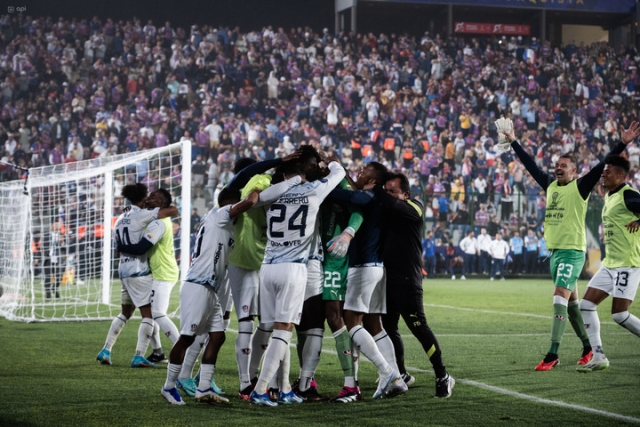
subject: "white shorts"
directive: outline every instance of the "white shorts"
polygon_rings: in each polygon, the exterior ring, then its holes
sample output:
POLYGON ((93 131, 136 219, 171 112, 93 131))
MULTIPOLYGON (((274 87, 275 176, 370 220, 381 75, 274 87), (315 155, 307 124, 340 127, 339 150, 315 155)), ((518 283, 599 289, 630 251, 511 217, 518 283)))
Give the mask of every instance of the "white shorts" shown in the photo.
POLYGON ((194 336, 206 333, 224 331, 223 312, 218 300, 218 296, 211 286, 201 285, 189 282, 184 282, 180 292, 180 335, 194 336))
POLYGON ((304 302, 304 295, 307 278, 307 265, 300 263, 284 263, 280 264, 263 264, 260 271, 260 323, 271 323, 275 322, 299 324, 304 302))
POLYGON ((121 293, 121 305, 134 305, 134 304, 124 284, 122 284, 121 293))
POLYGON ((365 313, 386 314, 386 277, 384 267, 380 266, 374 266, 370 267, 348 268, 347 282, 344 309, 360 313, 365 313))
POLYGON ((258 307, 259 275, 259 271, 248 270, 234 265, 228 264, 228 278, 234 305, 238 319, 243 319, 250 316, 255 316, 259 314, 258 307))
POLYGON ((313 259, 308 261, 307 268, 307 279, 304 298, 305 301, 312 297, 322 294, 323 290, 324 280, 324 276, 322 264, 320 260, 313 259))
POLYGON ((627 267, 609 268, 601 266, 594 276, 590 280, 588 287, 600 290, 616 298, 625 299, 633 301, 635 297, 640 279, 640 268, 627 267))
POLYGON ((230 288, 228 274, 227 274, 224 280, 222 285, 218 291, 218 296, 221 306, 223 310, 223 314, 226 312, 232 312, 233 302, 231 295, 231 290, 230 288))
POLYGON ((133 303, 137 308, 148 305, 151 303, 152 278, 151 274, 144 276, 140 276, 123 278, 121 280, 133 303))
POLYGON ((175 283, 162 281, 153 280, 152 285, 151 304, 152 314, 154 318, 160 317, 166 315, 170 301, 171 293, 175 283))

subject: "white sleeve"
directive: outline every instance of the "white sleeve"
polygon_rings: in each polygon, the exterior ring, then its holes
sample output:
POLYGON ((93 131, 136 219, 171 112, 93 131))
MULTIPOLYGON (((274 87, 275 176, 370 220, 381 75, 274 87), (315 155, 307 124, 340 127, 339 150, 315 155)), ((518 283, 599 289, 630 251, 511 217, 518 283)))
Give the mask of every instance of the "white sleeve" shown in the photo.
POLYGON ((155 245, 163 236, 165 232, 166 228, 162 220, 155 220, 148 224, 145 233, 143 237, 155 245))
POLYGON ((329 164, 330 174, 326 177, 320 180, 320 184, 316 189, 316 193, 321 201, 325 199, 335 188, 345 176, 346 174, 344 169, 339 163, 334 161, 329 164))
POLYGON ((150 210, 144 209, 139 210, 136 214, 136 219, 140 220, 140 222, 146 225, 147 224, 157 219, 159 208, 155 208, 150 210))
POLYGON ((231 210, 232 205, 228 205, 224 207, 219 209, 216 213, 215 221, 217 226, 222 227, 223 227, 231 223, 232 223, 233 219, 229 217, 230 208, 231 210))
POLYGON ((260 193, 258 201, 254 208, 257 207, 275 202, 279 197, 293 187, 301 183, 301 178, 299 175, 279 183, 271 186, 260 193))

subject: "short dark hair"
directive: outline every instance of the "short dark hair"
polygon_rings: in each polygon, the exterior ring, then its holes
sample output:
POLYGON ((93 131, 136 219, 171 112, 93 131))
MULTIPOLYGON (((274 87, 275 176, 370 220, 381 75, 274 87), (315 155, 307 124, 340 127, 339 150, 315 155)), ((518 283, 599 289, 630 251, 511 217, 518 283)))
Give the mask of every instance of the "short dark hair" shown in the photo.
POLYGON ((630 162, 626 159, 623 157, 619 155, 609 155, 605 160, 605 165, 609 165, 621 168, 624 171, 625 175, 629 173, 630 169, 630 162))
POLYGON ((160 207, 165 208, 170 206, 172 202, 172 198, 171 193, 167 190, 163 188, 159 188, 159 189, 155 191, 159 193, 164 197, 165 203, 160 207))
POLYGON ((313 146, 309 145, 301 145, 298 150, 302 153, 296 162, 303 164, 310 160, 310 159, 315 158, 318 163, 320 164, 321 158, 317 150, 313 146))
POLYGON ((369 165, 373 167, 375 176, 375 181, 377 185, 382 185, 387 181, 386 177, 388 174, 388 169, 382 164, 378 162, 370 162, 369 165))
POLYGON ((148 191, 147 186, 141 183, 137 183, 133 184, 125 185, 122 189, 121 195, 128 200, 133 204, 137 204, 144 200, 148 195, 148 191))
POLYGON ((234 166, 233 173, 237 174, 246 167, 253 164, 257 162, 255 159, 247 158, 248 157, 244 157, 237 160, 234 166))
POLYGON ((410 192, 410 186, 409 181, 406 175, 402 173, 395 173, 391 172, 386 174, 385 182, 387 182, 391 180, 398 179, 400 180, 400 188, 403 193, 408 192, 410 192))
POLYGON ((218 198, 218 205, 223 207, 224 202, 228 202, 235 203, 240 201, 241 195, 239 190, 226 187, 219 192, 218 198))
POLYGON ((575 165, 577 164, 575 158, 572 154, 567 153, 567 154, 562 155, 558 158, 563 159, 561 158, 567 159, 575 165))

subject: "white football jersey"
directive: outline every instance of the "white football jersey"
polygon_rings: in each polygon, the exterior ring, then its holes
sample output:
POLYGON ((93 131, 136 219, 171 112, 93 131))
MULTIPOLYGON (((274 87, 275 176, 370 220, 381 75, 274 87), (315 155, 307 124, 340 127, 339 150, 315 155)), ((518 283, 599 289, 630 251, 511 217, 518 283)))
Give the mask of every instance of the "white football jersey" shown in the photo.
POLYGON ((233 221, 229 215, 232 204, 221 208, 212 208, 202 219, 196 239, 195 247, 193 251, 191 264, 186 276, 186 281, 197 284, 211 286, 217 291, 223 284, 226 273, 227 261, 234 244, 233 233, 233 221))
POLYGON ((324 261, 323 247, 320 234, 321 215, 317 215, 315 228, 314 229, 310 247, 309 259, 313 259, 321 261, 324 261))
POLYGON ((267 229, 268 241, 266 246, 264 264, 294 263, 307 263, 316 230, 316 219, 321 204, 331 191, 335 188, 345 175, 344 169, 335 161, 329 164, 330 173, 326 178, 311 182, 307 182, 293 187, 287 191, 272 204, 267 211, 267 229))
MULTIPOLYGON (((157 218, 159 207, 151 210, 142 209, 136 206, 131 206, 130 210, 120 215, 117 220, 114 229, 114 239, 126 245, 131 245, 139 243, 144 236, 146 228, 149 223, 157 218)), ((150 274, 147 255, 134 256, 129 254, 121 253, 118 270, 120 278, 142 276, 150 274)))

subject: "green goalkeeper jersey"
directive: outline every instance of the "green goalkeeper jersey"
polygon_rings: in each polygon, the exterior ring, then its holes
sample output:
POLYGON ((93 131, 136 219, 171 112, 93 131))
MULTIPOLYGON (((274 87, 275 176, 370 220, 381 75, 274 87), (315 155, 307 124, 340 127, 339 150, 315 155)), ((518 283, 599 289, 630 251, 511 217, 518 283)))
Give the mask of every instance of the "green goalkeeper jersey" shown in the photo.
POLYGON ((604 239, 606 247, 606 256, 602 263, 602 265, 608 268, 627 267, 640 267, 640 233, 629 233, 625 226, 631 222, 638 220, 639 216, 627 209, 624 199, 624 192, 628 190, 638 192, 626 183, 621 189, 612 194, 605 195, 605 202, 602 212, 602 216, 604 231, 604 239))

